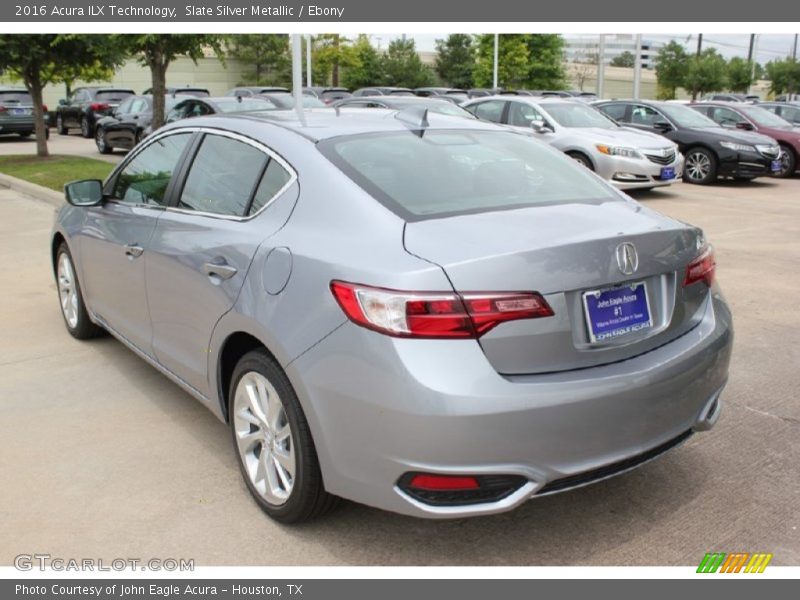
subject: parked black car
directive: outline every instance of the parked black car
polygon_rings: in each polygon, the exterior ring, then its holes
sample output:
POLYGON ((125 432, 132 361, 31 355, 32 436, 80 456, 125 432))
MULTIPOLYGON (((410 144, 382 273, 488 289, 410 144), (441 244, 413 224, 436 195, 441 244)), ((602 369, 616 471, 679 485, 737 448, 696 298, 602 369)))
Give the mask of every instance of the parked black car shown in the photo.
MULTIPOLYGON (((95 129, 95 141, 99 152, 103 154, 111 153, 114 148, 130 149, 142 140, 151 129, 153 113, 153 95, 138 95, 129 97, 116 108, 111 115, 103 117, 97 121, 95 129)), ((183 95, 165 96, 165 113, 169 111, 176 103, 188 97, 183 95)))
POLYGON ((701 184, 713 183, 719 177, 732 177, 739 180, 747 180, 770 175, 780 170, 780 148, 775 140, 766 136, 747 131, 723 128, 707 117, 683 104, 655 101, 615 100, 598 102, 591 104, 619 123, 637 129, 658 133, 675 142, 685 157, 684 180, 690 183, 701 184))
POLYGON ((765 102, 763 103, 759 103, 759 107, 763 108, 777 115, 796 126, 800 126, 800 103, 776 102, 765 102))
MULTIPOLYGON (((20 88, 0 87, 0 135, 9 134, 17 134, 22 137, 28 137, 34 132, 35 126, 33 114, 33 101, 28 91, 20 88)), ((47 125, 47 107, 44 105, 45 123, 47 125)), ((50 131, 46 130, 46 136, 50 131)))
POLYGON ((392 95, 413 96, 414 94, 410 88, 402 87, 372 86, 374 87, 366 87, 355 90, 352 95, 355 97, 392 95))
POLYGON ((238 86, 228 91, 226 95, 234 97, 238 96, 247 97, 253 96, 259 94, 264 94, 280 92, 287 93, 291 91, 287 88, 278 86, 238 86))
POLYGON ((136 94, 132 89, 123 88, 92 86, 76 88, 68 99, 61 100, 56 110, 56 130, 61 135, 67 135, 70 128, 79 128, 83 137, 89 138, 93 137, 96 123, 99 119, 110 114, 127 98, 136 94))
POLYGON ((165 119, 166 123, 170 123, 183 119, 214 114, 230 113, 263 110, 275 110, 275 106, 267 99, 257 96, 250 97, 236 96, 226 96, 222 97, 199 98, 194 97, 184 99, 176 103, 172 109, 168 112, 165 119))
MULTIPOLYGON (((179 95, 199 97, 210 97, 210 91, 206 88, 202 87, 185 85, 186 86, 167 86, 164 92, 168 95, 179 95)), ((149 88, 143 92, 142 95, 152 95, 152 88, 149 88)))
POLYGON ((352 95, 347 88, 340 87, 311 86, 313 87, 303 87, 302 92, 303 94, 317 98, 325 104, 329 105, 336 101, 351 97, 352 95))

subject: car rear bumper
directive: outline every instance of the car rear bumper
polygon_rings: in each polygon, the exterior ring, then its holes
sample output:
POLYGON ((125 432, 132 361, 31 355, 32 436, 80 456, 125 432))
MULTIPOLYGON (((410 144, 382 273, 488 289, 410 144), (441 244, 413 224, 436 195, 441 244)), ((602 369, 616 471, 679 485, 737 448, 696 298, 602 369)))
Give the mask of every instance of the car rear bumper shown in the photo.
POLYGON ((598 367, 541 375, 502 376, 492 369, 477 343, 470 341, 392 339, 347 323, 289 365, 288 371, 310 421, 327 489, 332 493, 382 509, 423 517, 460 517, 508 511, 534 496, 574 488, 638 466, 683 441, 692 432, 711 428, 720 414, 719 395, 726 382, 733 335, 731 316, 723 298, 716 292, 708 300, 702 322, 682 337, 638 357, 598 367), (434 506, 413 498, 396 484, 408 472, 455 475, 522 476, 520 487, 498 501, 466 505, 434 506))

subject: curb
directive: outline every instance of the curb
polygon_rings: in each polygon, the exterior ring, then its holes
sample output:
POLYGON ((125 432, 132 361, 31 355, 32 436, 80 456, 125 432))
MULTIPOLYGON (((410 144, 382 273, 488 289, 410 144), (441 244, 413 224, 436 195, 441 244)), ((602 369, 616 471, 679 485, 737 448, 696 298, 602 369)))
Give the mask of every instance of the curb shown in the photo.
POLYGON ((56 208, 60 208, 65 202, 63 194, 42 186, 14 177, 0 173, 0 188, 10 189, 19 192, 36 200, 44 202, 56 208))

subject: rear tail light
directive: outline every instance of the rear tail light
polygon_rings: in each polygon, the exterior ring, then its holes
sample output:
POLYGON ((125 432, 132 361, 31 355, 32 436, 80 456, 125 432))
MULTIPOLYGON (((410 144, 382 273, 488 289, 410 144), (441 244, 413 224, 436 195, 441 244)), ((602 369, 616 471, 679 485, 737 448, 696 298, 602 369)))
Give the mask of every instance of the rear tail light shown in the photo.
POLYGON ((95 112, 108 109, 110 104, 106 103, 91 103, 90 106, 90 110, 91 110, 95 112))
POLYGON ((4 113, 7 112, 8 109, 4 106, 0 106, 0 113, 4 113))
POLYGON ((48 112, 48 108, 46 104, 43 104, 42 107, 43 112, 48 112))
POLYGON ((416 338, 477 338, 501 323, 508 321, 553 316, 553 310, 539 293, 529 292, 487 293, 413 292, 384 289, 338 281, 332 281, 331 286, 332 293, 349 319, 359 325, 390 336, 416 338))
POLYGON ((409 496, 425 504, 437 506, 451 506, 477 504, 496 502, 512 494, 523 486, 528 481, 525 477, 517 475, 447 475, 411 472, 403 475, 397 482, 397 487, 409 496))
POLYGON ((689 263, 686 270, 683 286, 687 286, 702 281, 709 287, 713 284, 716 264, 713 246, 707 245, 698 256, 689 263))

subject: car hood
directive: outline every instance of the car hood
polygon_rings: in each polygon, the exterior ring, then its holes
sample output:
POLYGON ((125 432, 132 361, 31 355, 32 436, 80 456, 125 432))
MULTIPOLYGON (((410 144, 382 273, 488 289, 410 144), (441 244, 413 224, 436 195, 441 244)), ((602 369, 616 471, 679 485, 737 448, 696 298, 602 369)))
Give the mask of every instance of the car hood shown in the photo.
POLYGON ((625 146, 639 148, 673 148, 674 144, 670 141, 659 135, 647 132, 643 132, 621 127, 612 129, 600 128, 568 128, 561 130, 565 133, 568 131, 578 135, 582 140, 594 143, 625 146))
POLYGON ((690 130, 706 136, 713 136, 720 141, 725 141, 750 144, 750 145, 759 144, 774 145, 774 140, 771 138, 762 134, 744 130, 733 130, 720 127, 707 127, 705 128, 687 128, 690 130))

